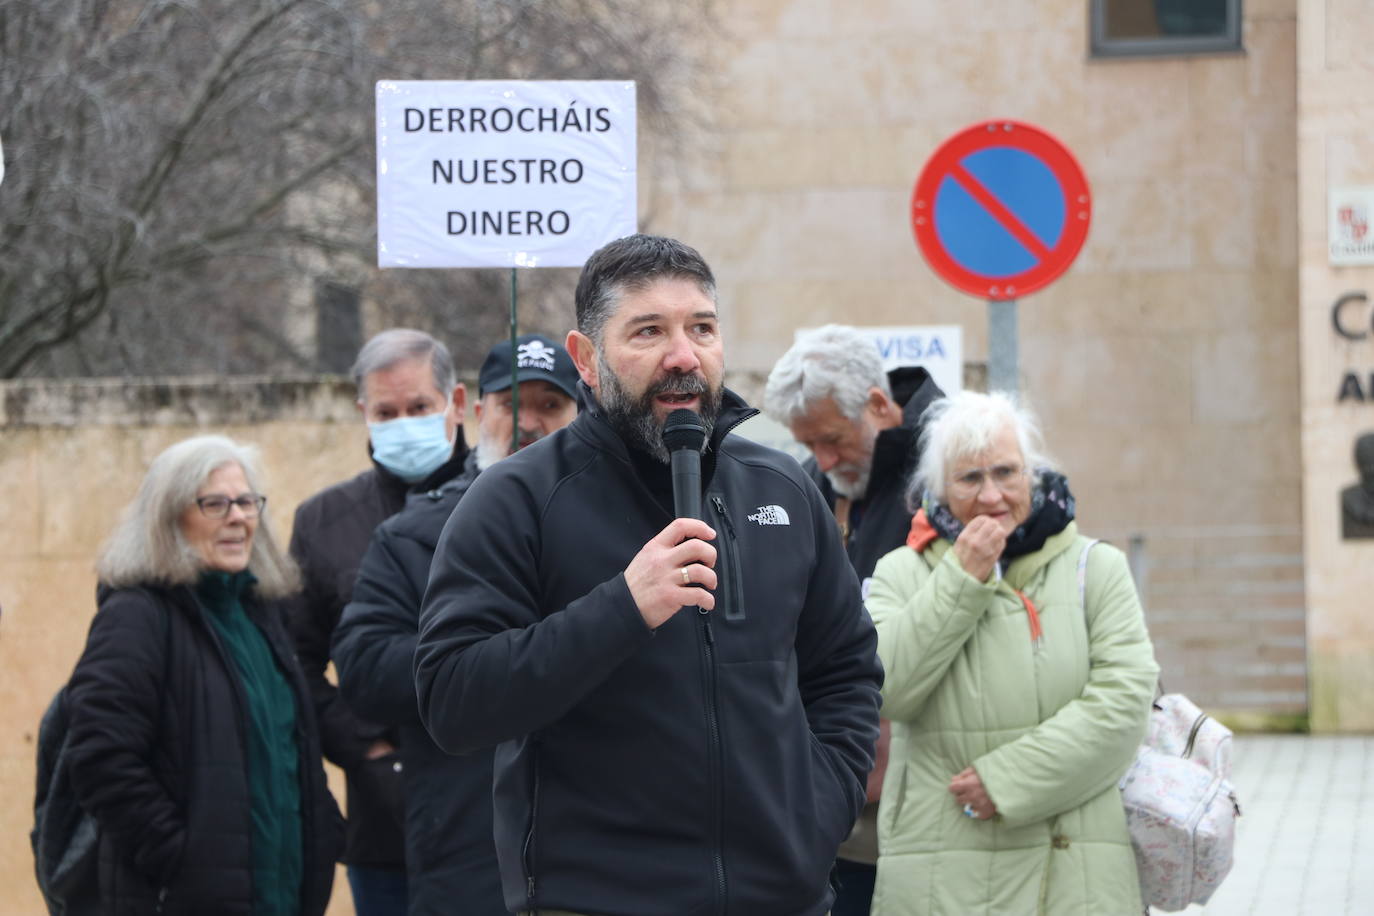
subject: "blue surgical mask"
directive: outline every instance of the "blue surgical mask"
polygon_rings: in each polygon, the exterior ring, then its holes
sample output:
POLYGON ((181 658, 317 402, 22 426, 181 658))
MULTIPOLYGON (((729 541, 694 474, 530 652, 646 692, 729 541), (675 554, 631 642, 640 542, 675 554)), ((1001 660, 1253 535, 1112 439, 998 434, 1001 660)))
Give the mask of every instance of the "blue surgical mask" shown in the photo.
POLYGON ((404 417, 382 422, 368 422, 373 458, 386 469, 409 483, 417 482, 427 477, 445 463, 453 453, 453 442, 447 436, 445 411, 441 411, 418 417, 404 417))

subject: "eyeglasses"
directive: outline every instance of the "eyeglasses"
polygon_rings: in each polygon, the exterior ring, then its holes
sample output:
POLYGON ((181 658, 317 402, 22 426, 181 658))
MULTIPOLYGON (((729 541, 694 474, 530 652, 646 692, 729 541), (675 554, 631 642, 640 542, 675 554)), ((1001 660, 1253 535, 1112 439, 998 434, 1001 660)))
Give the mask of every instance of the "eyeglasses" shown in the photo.
POLYGON ((1006 464, 985 468, 976 468, 967 470, 950 481, 948 488, 953 495, 959 498, 971 498, 981 493, 989 479, 998 490, 1004 493, 1010 492, 1024 481, 1026 470, 1022 464, 1006 464))
POLYGON ((212 495, 198 498, 194 501, 202 514, 207 518, 220 519, 228 516, 232 507, 238 507, 245 518, 257 517, 265 505, 266 497, 258 494, 246 494, 233 499, 222 495, 212 495))

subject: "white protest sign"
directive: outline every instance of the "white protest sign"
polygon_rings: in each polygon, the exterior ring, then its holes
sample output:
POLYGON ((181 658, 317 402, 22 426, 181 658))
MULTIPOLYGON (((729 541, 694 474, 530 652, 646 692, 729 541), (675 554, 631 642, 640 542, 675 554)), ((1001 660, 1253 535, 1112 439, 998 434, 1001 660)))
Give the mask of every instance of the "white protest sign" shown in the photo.
POLYGON ((588 256, 607 242, 636 232, 637 161, 635 83, 622 81, 380 81, 376 84, 379 267, 580 267, 588 256))
MULTIPOLYGON (((935 382, 946 395, 961 391, 963 386, 962 327, 957 325, 935 326, 903 326, 855 327, 856 331, 873 340, 883 360, 884 369, 890 370, 904 366, 921 366, 927 370, 935 382)), ((796 331, 798 337, 808 329, 796 331)))

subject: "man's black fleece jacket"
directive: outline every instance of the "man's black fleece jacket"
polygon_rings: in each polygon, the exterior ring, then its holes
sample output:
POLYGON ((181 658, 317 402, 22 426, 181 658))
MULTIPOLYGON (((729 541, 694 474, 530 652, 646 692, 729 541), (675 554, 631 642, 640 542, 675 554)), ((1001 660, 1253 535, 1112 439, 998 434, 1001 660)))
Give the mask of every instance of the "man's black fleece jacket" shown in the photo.
POLYGON ((795 460, 727 432, 754 412, 728 391, 702 470, 706 520, 716 532, 716 608, 708 614, 686 607, 654 632, 645 625, 622 573, 638 550, 673 519, 660 497, 663 481, 643 479, 626 446, 593 406, 564 429, 495 465, 476 480, 440 538, 422 611, 415 663, 420 716, 440 747, 457 753, 495 745, 495 836, 507 906, 516 911, 550 908, 628 916, 711 914, 823 914, 830 905, 829 873, 835 853, 862 806, 877 733, 881 673, 875 634, 829 509, 795 460))

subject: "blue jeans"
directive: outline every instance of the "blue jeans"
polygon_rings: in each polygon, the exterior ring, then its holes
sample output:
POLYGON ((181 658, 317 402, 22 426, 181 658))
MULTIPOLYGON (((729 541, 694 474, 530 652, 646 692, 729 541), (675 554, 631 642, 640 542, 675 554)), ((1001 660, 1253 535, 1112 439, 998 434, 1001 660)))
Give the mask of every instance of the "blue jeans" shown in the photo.
POLYGON ((347 875, 357 916, 406 916, 408 907, 407 877, 405 871, 359 866, 347 866, 347 875))
POLYGON ((876 875, 876 866, 842 859, 836 859, 835 874, 838 880, 839 888, 830 916, 869 916, 876 875))

